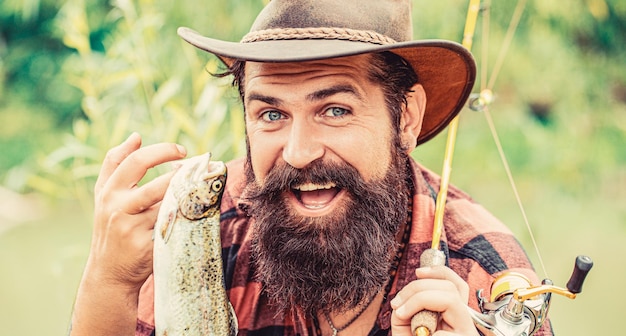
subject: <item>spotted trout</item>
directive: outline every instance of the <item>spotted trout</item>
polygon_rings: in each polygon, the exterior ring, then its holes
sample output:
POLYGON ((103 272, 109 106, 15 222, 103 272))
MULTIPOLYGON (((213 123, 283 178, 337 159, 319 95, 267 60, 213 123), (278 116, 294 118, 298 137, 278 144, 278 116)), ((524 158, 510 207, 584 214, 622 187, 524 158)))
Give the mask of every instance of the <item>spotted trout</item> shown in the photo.
POLYGON ((183 160, 182 165, 172 178, 161 205, 154 230, 154 304, 156 336, 177 336, 236 335, 238 329, 236 316, 225 291, 220 236, 220 204, 226 181, 226 165, 222 162, 210 161, 210 153, 183 160))

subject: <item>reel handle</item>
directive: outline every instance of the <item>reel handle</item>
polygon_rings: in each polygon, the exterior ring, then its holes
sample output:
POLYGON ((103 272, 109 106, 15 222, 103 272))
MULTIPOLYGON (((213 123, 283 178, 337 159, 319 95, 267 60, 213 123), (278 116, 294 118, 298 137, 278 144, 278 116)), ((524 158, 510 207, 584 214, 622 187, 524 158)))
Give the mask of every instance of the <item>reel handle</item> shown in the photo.
POLYGON ((581 293, 583 283, 587 275, 593 266, 593 262, 591 258, 584 255, 580 255, 576 258, 573 272, 566 286, 569 291, 575 294, 581 293))

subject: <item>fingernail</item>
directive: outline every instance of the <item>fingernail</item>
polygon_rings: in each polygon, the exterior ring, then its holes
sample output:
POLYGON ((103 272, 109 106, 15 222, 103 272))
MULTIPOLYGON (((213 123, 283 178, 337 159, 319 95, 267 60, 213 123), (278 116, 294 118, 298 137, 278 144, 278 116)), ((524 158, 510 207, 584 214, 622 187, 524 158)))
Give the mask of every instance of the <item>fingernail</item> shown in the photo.
POLYGON ((135 132, 132 132, 127 138, 125 141, 126 142, 130 142, 128 141, 134 140, 139 137, 140 137, 139 133, 135 132))
POLYGON ((418 279, 420 279, 423 275, 428 274, 429 270, 430 272, 431 267, 422 267, 415 269, 415 273, 418 279))
POLYGON ((396 309, 395 309, 397 317, 398 316, 403 316, 405 315, 405 311, 406 309, 404 305, 402 306, 401 306, 396 309))
POLYGON ((393 307, 396 307, 400 305, 401 301, 397 296, 395 297, 390 301, 390 305, 393 307))
POLYGON ((185 147, 184 147, 181 145, 178 144, 176 145, 177 149, 182 156, 186 156, 187 155, 187 151, 186 151, 185 147))

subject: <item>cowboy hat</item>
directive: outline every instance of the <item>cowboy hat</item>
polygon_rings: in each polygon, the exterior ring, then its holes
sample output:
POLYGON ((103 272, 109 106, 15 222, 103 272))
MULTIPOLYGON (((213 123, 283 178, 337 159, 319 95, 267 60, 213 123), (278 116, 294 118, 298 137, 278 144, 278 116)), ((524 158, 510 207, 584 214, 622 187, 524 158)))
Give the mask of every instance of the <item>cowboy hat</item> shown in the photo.
POLYGON ((469 51, 457 43, 443 40, 412 40, 411 0, 272 0, 258 15, 249 32, 240 42, 229 42, 206 37, 191 29, 182 27, 177 32, 184 40, 198 48, 218 56, 226 65, 230 65, 236 60, 266 62, 292 62, 316 60, 376 52, 389 51, 402 57, 411 64, 418 76, 418 81, 426 91, 427 103, 421 132, 417 140, 418 145, 432 138, 444 128, 462 108, 473 87, 476 73, 475 61, 469 51))

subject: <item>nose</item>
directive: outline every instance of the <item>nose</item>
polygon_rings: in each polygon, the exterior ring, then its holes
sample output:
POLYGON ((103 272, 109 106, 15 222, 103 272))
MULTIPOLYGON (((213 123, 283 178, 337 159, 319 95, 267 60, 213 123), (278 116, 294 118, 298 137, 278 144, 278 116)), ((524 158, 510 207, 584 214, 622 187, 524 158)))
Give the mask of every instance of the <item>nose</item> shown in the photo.
POLYGON ((286 143, 283 149, 282 155, 284 160, 293 167, 299 169, 306 167, 310 163, 320 158, 324 155, 324 145, 319 141, 319 137, 316 135, 315 126, 310 124, 305 120, 294 121, 286 143))

